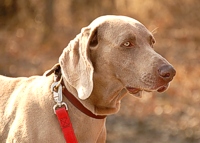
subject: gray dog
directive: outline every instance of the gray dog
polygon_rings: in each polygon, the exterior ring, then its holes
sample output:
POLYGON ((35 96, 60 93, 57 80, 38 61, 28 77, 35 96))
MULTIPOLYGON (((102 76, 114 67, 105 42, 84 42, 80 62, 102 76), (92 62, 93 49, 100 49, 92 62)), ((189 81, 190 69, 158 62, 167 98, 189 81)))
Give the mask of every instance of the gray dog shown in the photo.
POLYGON ((80 143, 103 143, 106 139, 106 129, 105 124, 107 115, 115 113, 120 109, 120 100, 127 94, 139 95, 143 91, 155 91, 162 92, 167 89, 176 72, 166 59, 154 51, 153 47, 155 40, 151 32, 146 29, 140 22, 131 18, 124 16, 103 16, 94 20, 89 26, 82 29, 80 34, 75 37, 63 51, 58 64, 42 76, 34 76, 27 78, 23 77, 19 78, 11 78, 0 75, 0 83, 1 87, 0 94, 0 142, 3 143, 20 143, 24 142, 31 143, 64 143, 65 139, 56 116, 53 109, 57 101, 58 108, 62 106, 57 100, 54 100, 53 93, 58 91, 52 90, 52 84, 56 83, 60 88, 59 83, 61 86, 61 93, 63 89, 68 91, 80 106, 78 107, 66 97, 61 98, 63 104, 68 107, 68 111, 77 141, 80 143), (92 113, 89 114, 85 113, 85 109, 92 113))

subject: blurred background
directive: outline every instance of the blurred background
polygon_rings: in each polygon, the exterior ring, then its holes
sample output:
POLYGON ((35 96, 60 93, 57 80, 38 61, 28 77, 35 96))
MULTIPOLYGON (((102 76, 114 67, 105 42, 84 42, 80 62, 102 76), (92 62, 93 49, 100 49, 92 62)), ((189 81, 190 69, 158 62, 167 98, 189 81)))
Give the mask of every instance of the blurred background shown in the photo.
POLYGON ((158 0, 103 0, 99 1, 87 0, 15 0, 0 0, 0 74, 13 77, 20 76, 29 76, 37 74, 41 75, 48 69, 58 62, 58 58, 71 39, 72 39, 80 32, 81 28, 86 26, 94 19, 99 16, 108 14, 125 15, 135 18, 145 25, 151 31, 157 31, 153 33, 157 42, 155 46, 155 50, 167 59, 177 69, 177 74, 170 87, 165 93, 144 93, 143 98, 139 99, 127 95, 122 101, 121 109, 118 114, 109 116, 107 122, 107 143, 200 143, 200 58, 200 16, 199 12, 200 8, 200 1, 194 0, 181 0, 177 1, 171 0, 164 1, 158 0))

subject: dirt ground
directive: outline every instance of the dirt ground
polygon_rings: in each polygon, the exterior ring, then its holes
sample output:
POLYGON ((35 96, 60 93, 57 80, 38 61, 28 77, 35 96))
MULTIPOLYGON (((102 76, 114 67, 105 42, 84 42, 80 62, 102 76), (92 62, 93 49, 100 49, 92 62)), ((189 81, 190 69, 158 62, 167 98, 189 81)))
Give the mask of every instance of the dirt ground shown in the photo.
POLYGON ((58 58, 71 39, 72 39, 79 33, 81 28, 88 25, 92 20, 101 15, 111 14, 126 15, 135 18, 144 24, 149 30, 153 32, 157 42, 155 46, 155 50, 167 59, 175 67, 177 74, 170 87, 165 93, 144 93, 141 99, 130 96, 126 96, 122 101, 121 109, 117 114, 109 116, 107 120, 107 143, 200 143, 200 49, 200 31, 199 27, 200 23, 200 16, 199 12, 200 6, 200 1, 192 0, 181 0, 177 1, 171 0, 166 1, 154 0, 109 0, 96 1, 88 0, 71 0, 67 1, 61 0, 57 1, 53 0, 48 0, 41 2, 38 0, 17 1, 13 0, 5 0, 0 3, 0 74, 13 77, 20 76, 30 76, 36 74, 41 74, 58 62, 58 58))

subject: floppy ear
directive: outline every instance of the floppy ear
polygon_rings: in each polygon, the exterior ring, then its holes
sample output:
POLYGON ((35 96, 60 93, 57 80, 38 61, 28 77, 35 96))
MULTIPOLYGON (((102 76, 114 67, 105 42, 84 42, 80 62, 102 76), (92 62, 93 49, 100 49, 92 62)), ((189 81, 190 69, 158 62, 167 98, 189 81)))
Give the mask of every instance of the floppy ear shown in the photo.
POLYGON ((82 29, 80 34, 76 36, 75 40, 70 41, 69 45, 64 49, 59 59, 59 62, 61 66, 63 78, 73 87, 77 90, 78 96, 81 100, 87 99, 90 95, 93 89, 93 77, 94 69, 92 63, 90 59, 90 46, 95 46, 93 45, 98 44, 97 39, 97 32, 96 34, 97 28, 93 29, 87 27, 82 29))

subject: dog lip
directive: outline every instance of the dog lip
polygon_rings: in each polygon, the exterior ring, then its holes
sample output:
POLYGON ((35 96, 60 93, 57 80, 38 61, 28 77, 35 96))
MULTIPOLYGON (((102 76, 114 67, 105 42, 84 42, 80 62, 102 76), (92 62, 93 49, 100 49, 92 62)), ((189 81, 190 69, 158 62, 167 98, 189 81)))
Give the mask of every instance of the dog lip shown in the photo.
POLYGON ((132 87, 126 87, 126 88, 129 92, 131 94, 136 94, 141 91, 141 89, 132 87))
POLYGON ((168 88, 169 84, 170 83, 166 84, 162 86, 157 89, 157 92, 163 92, 168 88))
POLYGON ((127 86, 126 88, 129 92, 131 94, 136 94, 140 92, 140 91, 153 92, 151 91, 164 92, 166 89, 167 91, 167 89, 169 85, 169 83, 166 84, 161 86, 156 89, 153 90, 152 88, 152 90, 148 89, 134 88, 136 87, 127 86))

